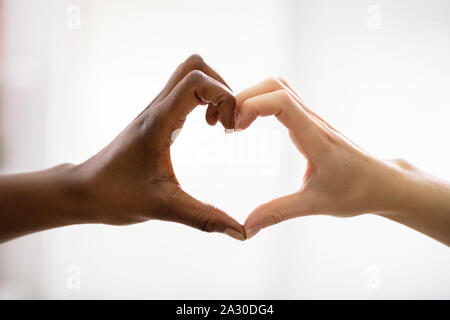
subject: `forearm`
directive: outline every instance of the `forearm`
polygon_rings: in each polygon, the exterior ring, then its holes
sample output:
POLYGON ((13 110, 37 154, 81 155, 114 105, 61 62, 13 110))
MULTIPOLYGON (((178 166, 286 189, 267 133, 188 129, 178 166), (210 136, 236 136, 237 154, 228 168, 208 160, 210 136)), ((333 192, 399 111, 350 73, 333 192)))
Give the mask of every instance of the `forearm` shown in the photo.
POLYGON ((450 184, 447 183, 414 168, 400 169, 401 178, 399 176, 400 184, 397 180, 396 185, 400 187, 398 194, 399 195, 398 204, 388 212, 380 214, 385 217, 408 226, 433 238, 449 246, 450 246, 450 184))
POLYGON ((82 194, 74 181, 72 172, 73 165, 66 164, 42 171, 30 173, 0 176, 0 243, 26 234, 47 229, 74 224, 85 223, 91 222, 86 214, 87 210, 82 194))

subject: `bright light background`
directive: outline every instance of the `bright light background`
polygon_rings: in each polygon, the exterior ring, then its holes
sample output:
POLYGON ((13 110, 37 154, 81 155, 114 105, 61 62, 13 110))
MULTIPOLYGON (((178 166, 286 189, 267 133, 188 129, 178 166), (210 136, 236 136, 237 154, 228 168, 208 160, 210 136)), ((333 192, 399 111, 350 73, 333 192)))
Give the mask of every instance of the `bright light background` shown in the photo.
MULTIPOLYGON (((156 95, 177 65, 192 53, 199 53, 219 71, 236 92, 271 75, 284 77, 299 91, 307 104, 354 141, 372 153, 383 158, 403 157, 429 172, 450 181, 450 126, 450 5, 448 1, 385 1, 379 0, 259 1, 120 1, 0 0, 1 70, 0 122, 1 134, 1 173, 8 173, 42 169, 64 162, 79 163, 91 156, 114 138, 156 95)), ((450 250, 443 245, 399 224, 370 215, 347 219, 316 216, 289 221, 263 231, 250 241, 241 243, 218 234, 206 234, 180 225, 155 221, 128 227, 89 225, 65 227, 32 235, 0 245, 0 298, 208 298, 212 299, 243 298, 450 298, 450 250), (80 288, 69 285, 76 275, 80 288)), ((186 191, 225 210, 241 222, 257 204, 297 189, 306 163, 292 146, 284 128, 272 118, 258 120, 248 131, 224 136, 221 126, 209 127, 204 120, 205 107, 199 107, 191 115, 172 149, 175 172, 186 191)))

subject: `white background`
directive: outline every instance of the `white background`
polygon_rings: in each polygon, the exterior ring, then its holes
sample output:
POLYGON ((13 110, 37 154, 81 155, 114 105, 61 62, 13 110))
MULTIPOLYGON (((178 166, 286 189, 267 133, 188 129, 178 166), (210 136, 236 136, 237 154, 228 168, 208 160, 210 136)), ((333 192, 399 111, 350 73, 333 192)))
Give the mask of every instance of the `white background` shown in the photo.
MULTIPOLYGON (((113 1, 1 0, 0 4, 1 68, 1 173, 8 173, 42 169, 64 162, 80 163, 111 141, 156 95, 177 65, 192 53, 200 53, 227 81, 236 92, 269 76, 283 76, 296 88, 310 107, 354 141, 376 156, 383 158, 402 157, 431 173, 450 181, 450 126, 450 5, 448 1, 351 1, 230 1, 113 1)), ((241 243, 218 234, 206 234, 184 226, 154 221, 129 227, 115 227, 95 225, 72 226, 31 235, 0 245, 0 298, 208 298, 213 299, 236 298, 450 298, 450 251, 446 246, 401 225, 370 215, 347 219, 318 216, 292 220, 265 230, 249 241, 241 243)), ((243 223, 249 212, 261 203, 299 188, 305 162, 292 146, 284 129, 272 118, 258 120, 248 131, 224 136, 221 126, 209 127, 204 120, 204 106, 192 113, 172 149, 175 171, 184 189, 199 199, 215 204, 243 223)))

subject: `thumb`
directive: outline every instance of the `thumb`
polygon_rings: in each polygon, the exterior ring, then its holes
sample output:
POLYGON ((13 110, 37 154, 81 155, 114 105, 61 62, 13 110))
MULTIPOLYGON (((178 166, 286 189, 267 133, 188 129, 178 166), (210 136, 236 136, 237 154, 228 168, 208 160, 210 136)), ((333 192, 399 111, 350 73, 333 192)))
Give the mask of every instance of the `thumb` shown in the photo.
POLYGON ((261 205, 252 211, 245 222, 244 226, 247 240, 255 235, 262 229, 289 219, 301 216, 307 215, 310 199, 302 192, 297 192, 292 194, 281 197, 268 202, 261 205))
POLYGON ((209 204, 199 201, 180 189, 177 205, 172 208, 172 214, 169 220, 187 225, 206 232, 220 232, 238 240, 245 240, 245 234, 244 227, 234 219, 221 210, 209 204))

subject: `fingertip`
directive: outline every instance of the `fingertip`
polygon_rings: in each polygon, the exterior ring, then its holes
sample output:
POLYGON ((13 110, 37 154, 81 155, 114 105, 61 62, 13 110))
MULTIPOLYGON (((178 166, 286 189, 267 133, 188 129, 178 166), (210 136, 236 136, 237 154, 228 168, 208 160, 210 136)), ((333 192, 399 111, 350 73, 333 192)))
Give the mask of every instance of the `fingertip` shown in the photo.
MULTIPOLYGON (((219 120, 225 129, 234 129, 235 123, 235 115, 236 103, 235 98, 233 94, 229 92, 223 92, 223 94, 217 97, 217 100, 211 102, 212 108, 208 107, 207 114, 209 110, 210 115, 214 115, 214 120, 215 120, 214 124, 218 122, 219 120), (213 108, 214 112, 211 110, 213 108)), ((225 87, 222 88, 225 89, 225 87)))
POLYGON ((205 119, 207 120, 208 125, 213 126, 215 126, 216 125, 218 121, 218 117, 211 117, 213 118, 209 118, 205 119))
POLYGON ((240 241, 245 241, 246 239, 245 232, 244 230, 238 231, 232 228, 227 228, 224 232, 224 234, 228 235, 228 236, 240 241))
POLYGON ((270 205, 266 203, 259 206, 252 211, 247 218, 244 224, 245 233, 248 240, 253 237, 263 229, 274 224, 275 223, 270 205))
POLYGON ((236 127, 234 127, 240 131, 247 129, 258 117, 258 112, 254 106, 254 102, 248 99, 247 99, 238 107, 237 108, 238 111, 236 115, 236 127))
MULTIPOLYGON (((218 118, 225 130, 225 133, 230 133, 234 132, 234 122, 232 119, 228 119, 227 120, 228 116, 222 116, 219 114, 218 118)), ((229 117, 232 118, 232 117, 233 116, 229 117)))
POLYGON ((250 239, 251 238, 263 228, 261 228, 256 227, 260 225, 258 221, 257 222, 252 212, 247 218, 243 225, 246 238, 246 239, 250 239))
POLYGON ((249 127, 251 123, 246 123, 249 121, 248 120, 245 114, 245 110, 242 109, 242 107, 238 108, 237 106, 236 109, 234 116, 234 131, 237 132, 243 131, 245 129, 249 127))
POLYGON ((263 223, 263 221, 262 216, 258 212, 256 208, 248 217, 244 224, 244 229, 247 240, 253 237, 260 231, 265 227, 263 223))
POLYGON ((263 228, 261 224, 254 224, 256 225, 246 226, 245 227, 245 233, 246 239, 249 239, 253 237, 263 228))
POLYGON ((242 241, 246 239, 244 226, 242 225, 233 218, 223 211, 213 206, 207 205, 210 211, 212 217, 215 222, 213 231, 225 234, 235 239, 242 241))
POLYGON ((219 226, 223 233, 237 240, 243 241, 246 240, 246 235, 245 231, 244 226, 243 226, 231 217, 225 214, 224 218, 222 222, 222 223, 225 228, 223 230, 223 228, 219 226))

